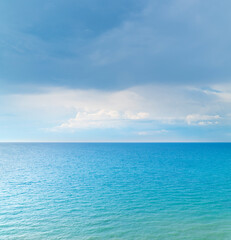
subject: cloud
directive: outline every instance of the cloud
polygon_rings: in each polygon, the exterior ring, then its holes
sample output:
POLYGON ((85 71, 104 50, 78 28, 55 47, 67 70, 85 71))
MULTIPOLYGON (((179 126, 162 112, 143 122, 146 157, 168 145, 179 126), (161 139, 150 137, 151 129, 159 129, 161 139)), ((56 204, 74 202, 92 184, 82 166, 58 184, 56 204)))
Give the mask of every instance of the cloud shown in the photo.
POLYGON ((142 131, 137 133, 138 135, 143 136, 153 135, 160 134, 165 134, 169 132, 168 130, 162 129, 161 130, 149 131, 142 131))
POLYGON ((20 92, 25 91, 25 86, 30 86, 28 91, 33 91, 35 85, 84 89, 118 90, 144 84, 155 84, 190 85, 199 86, 228 81, 231 77, 230 64, 230 45, 231 35, 227 29, 231 18, 229 11, 231 4, 228 0, 221 1, 170 0, 166 4, 162 1, 115 1, 109 4, 105 1, 48 1, 36 1, 32 4, 27 0, 23 0, 12 5, 8 0, 0 3, 0 11, 1 29, 0 33, 2 45, 0 63, 3 69, 0 74, 1 84, 5 86, 0 91, 13 91, 20 92))
POLYGON ((230 103, 231 101, 231 84, 229 83, 225 83, 221 84, 215 84, 210 87, 212 88, 206 89, 205 88, 204 92, 209 95, 212 95, 217 97, 219 101, 223 102, 224 104, 226 103, 230 103))
MULTIPOLYGON (((223 92, 213 87, 210 91, 198 88, 187 86, 177 86, 145 85, 137 87, 129 88, 124 90, 116 91, 83 90, 79 89, 74 90, 61 88, 44 89, 42 93, 26 94, 14 94, 9 96, 4 100, 11 104, 11 109, 26 118, 49 122, 54 126, 50 128, 61 131, 94 128, 129 128, 138 129, 137 132, 150 132, 159 130, 168 126, 184 126, 185 122, 189 126, 193 126, 200 125, 200 126, 220 124, 229 124, 230 103, 222 97, 223 92)), ((231 92, 226 89, 228 95, 231 92)))
POLYGON ((129 120, 142 120, 147 118, 149 114, 144 112, 133 113, 129 112, 120 112, 113 110, 108 111, 104 109, 102 109, 96 112, 78 112, 75 118, 71 118, 66 122, 55 128, 54 127, 55 130, 70 129, 75 129, 94 128, 117 128, 122 126, 129 120))
POLYGON ((191 114, 186 116, 186 120, 187 124, 192 125, 199 125, 203 126, 208 125, 218 124, 218 120, 222 118, 218 115, 205 115, 195 114, 191 114))
POLYGON ((231 88, 221 84, 218 86, 211 85, 200 88, 189 86, 144 85, 121 90, 107 91, 58 88, 45 88, 33 93, 15 94, 0 96, 1 103, 0 110, 4 116, 14 116, 13 118, 0 117, 1 125, 6 134, 11 131, 12 136, 18 133, 17 125, 21 127, 23 136, 27 128, 26 134, 34 133, 34 136, 46 136, 46 139, 54 140, 59 139, 65 141, 99 141, 113 140, 140 141, 185 141, 183 140, 205 141, 216 140, 227 141, 231 139, 228 134, 231 128, 230 101, 227 97, 231 92, 231 88))

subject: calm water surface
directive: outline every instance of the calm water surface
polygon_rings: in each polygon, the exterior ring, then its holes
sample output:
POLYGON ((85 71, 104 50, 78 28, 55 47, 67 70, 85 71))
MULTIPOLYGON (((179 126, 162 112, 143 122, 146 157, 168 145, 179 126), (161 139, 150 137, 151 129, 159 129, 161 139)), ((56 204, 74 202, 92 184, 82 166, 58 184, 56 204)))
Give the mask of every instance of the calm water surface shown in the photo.
POLYGON ((0 148, 0 239, 31 240, 55 240, 59 239, 70 240, 105 240, 109 239, 120 240, 227 240, 231 240, 231 144, 216 143, 210 144, 184 144, 180 143, 142 144, 132 144, 90 143, 75 144, 67 143, 31 144, 1 143, 0 148))

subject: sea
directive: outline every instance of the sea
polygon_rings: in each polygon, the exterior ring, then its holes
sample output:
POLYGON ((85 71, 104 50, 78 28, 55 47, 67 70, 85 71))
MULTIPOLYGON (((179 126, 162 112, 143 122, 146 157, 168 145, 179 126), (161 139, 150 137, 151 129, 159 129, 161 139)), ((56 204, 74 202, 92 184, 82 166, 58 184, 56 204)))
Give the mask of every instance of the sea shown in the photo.
POLYGON ((115 240, 231 240, 231 143, 226 143, 0 143, 0 240, 115 240))

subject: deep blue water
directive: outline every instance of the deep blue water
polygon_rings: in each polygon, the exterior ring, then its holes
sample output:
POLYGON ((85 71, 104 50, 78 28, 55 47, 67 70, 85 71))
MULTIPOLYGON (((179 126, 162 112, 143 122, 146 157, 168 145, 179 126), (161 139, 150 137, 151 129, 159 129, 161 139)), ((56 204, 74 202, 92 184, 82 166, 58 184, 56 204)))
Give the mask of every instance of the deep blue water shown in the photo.
POLYGON ((137 240, 231 240, 231 144, 225 143, 142 143, 138 144, 134 143, 32 143, 1 143, 0 148, 0 240, 22 239, 31 240, 51 239, 102 240, 112 239, 137 240))

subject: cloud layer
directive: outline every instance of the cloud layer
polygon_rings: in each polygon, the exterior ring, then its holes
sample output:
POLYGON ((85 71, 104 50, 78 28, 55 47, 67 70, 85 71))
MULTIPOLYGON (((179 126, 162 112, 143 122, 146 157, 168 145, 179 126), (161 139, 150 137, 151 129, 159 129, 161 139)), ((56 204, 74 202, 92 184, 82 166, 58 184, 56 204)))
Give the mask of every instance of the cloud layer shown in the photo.
POLYGON ((33 94, 17 94, 8 96, 8 101, 24 115, 30 114, 39 119, 59 119, 53 129, 64 131, 70 129, 103 128, 125 128, 129 126, 142 127, 147 128, 152 131, 163 125, 176 125, 180 126, 191 125, 196 125, 200 126, 226 124, 230 118, 231 88, 219 86, 212 87, 204 89, 187 86, 182 87, 176 86, 172 86, 146 85, 113 92, 94 90, 74 90, 58 88, 52 89, 45 89, 43 93, 33 94))
POLYGON ((52 0, 48 2, 43 0, 31 2, 27 0, 12 4, 9 0, 0 2, 1 42, 1 54, 0 63, 1 67, 0 80, 3 87, 0 91, 34 91, 27 86, 39 85, 71 87, 86 89, 125 89, 136 85, 165 83, 174 85, 191 84, 197 86, 201 86, 213 83, 226 82, 231 78, 230 61, 230 47, 231 35, 227 23, 231 21, 229 11, 231 4, 229 0, 219 1, 214 0, 206 1, 191 0, 185 1, 181 0, 173 1, 137 1, 131 0, 127 1, 121 0, 108 4, 106 0, 88 1, 56 1, 52 0))

